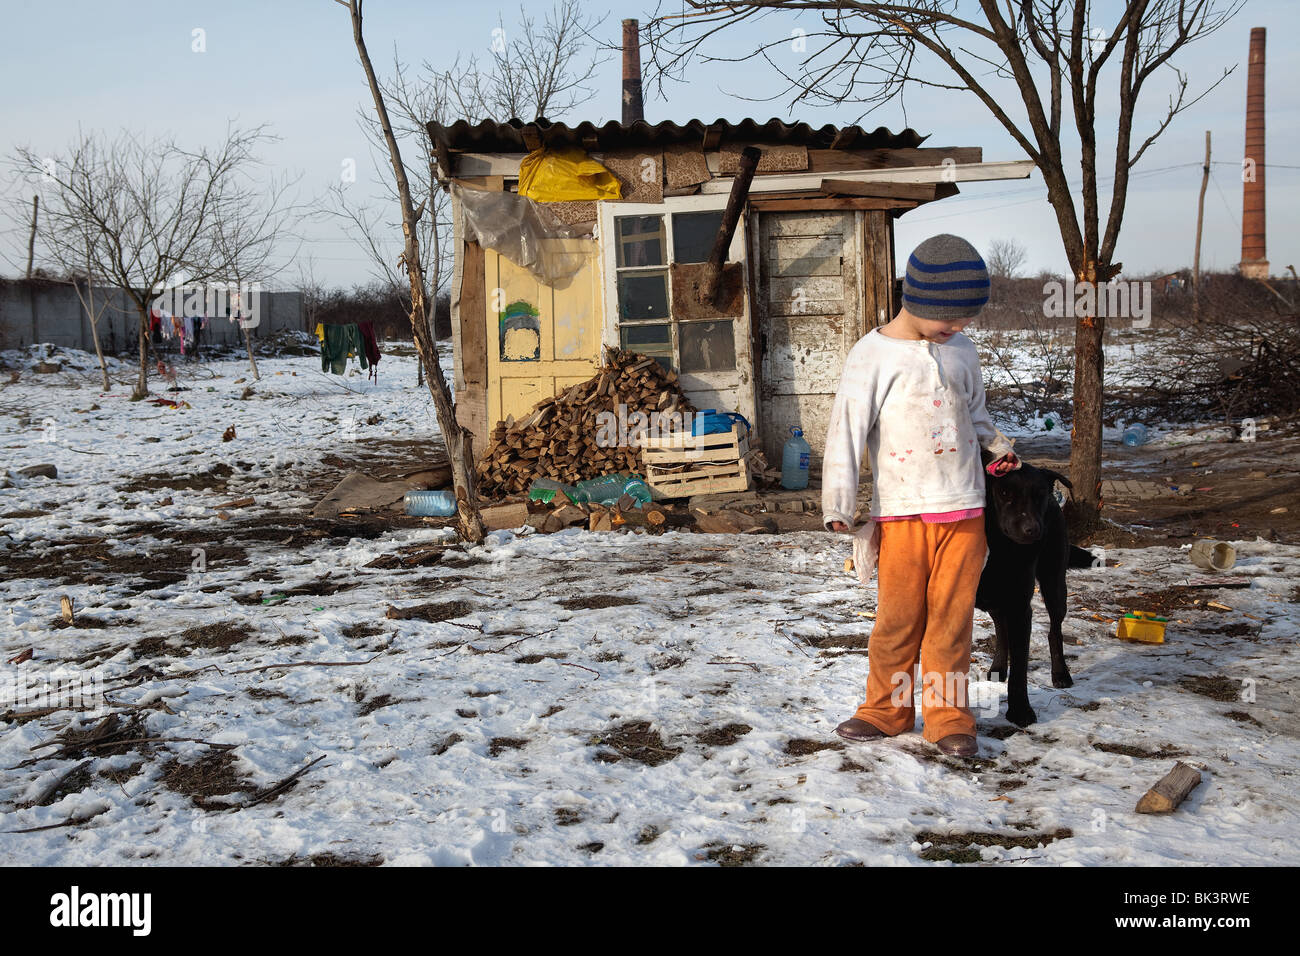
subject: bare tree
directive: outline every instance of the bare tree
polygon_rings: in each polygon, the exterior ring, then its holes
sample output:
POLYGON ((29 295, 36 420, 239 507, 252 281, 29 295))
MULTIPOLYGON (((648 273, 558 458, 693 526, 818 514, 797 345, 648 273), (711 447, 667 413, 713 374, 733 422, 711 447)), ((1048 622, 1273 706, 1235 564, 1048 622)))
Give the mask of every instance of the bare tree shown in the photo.
POLYGON ((532 120, 540 118, 557 119, 595 96, 594 80, 604 59, 599 50, 587 47, 594 31, 606 17, 588 16, 579 0, 555 0, 540 23, 521 4, 516 28, 509 32, 500 17, 493 33, 489 63, 483 69, 472 55, 462 63, 460 57, 443 75, 456 81, 447 89, 460 118, 475 120, 483 118, 532 120))
MULTIPOLYGON (((852 0, 682 0, 688 11, 657 16, 649 26, 652 54, 659 77, 679 76, 694 57, 735 61, 761 57, 784 77, 793 100, 864 104, 868 109, 899 98, 912 86, 971 92, 1035 163, 1043 177, 1075 281, 1103 284, 1119 273, 1123 265, 1113 261, 1125 210, 1130 172, 1169 124, 1227 76, 1230 68, 1197 95, 1189 96, 1187 75, 1171 61, 1181 49, 1214 33, 1239 10, 1245 0, 1132 0, 1104 5, 1084 0, 978 0, 978 4, 944 0, 887 3, 852 0), (734 26, 777 12, 809 14, 820 26, 802 37, 807 52, 792 70, 770 52, 791 42, 790 32, 774 31, 774 39, 731 57, 705 54, 709 42, 734 26), (1098 106, 1109 101, 1109 83, 1099 95, 1100 73, 1109 62, 1115 67, 1116 115, 1105 115, 1106 133, 1115 122, 1116 140, 1108 215, 1103 228, 1099 190, 1098 106), (1172 86, 1166 111, 1147 136, 1134 135, 1135 108, 1148 82, 1160 68, 1169 68, 1172 86), (1067 109, 1080 142, 1081 188, 1070 185, 1061 132, 1067 109), (996 82, 1011 81, 1018 93, 1026 118, 1017 119, 996 82)), ((1076 319, 1071 473, 1077 496, 1071 519, 1079 533, 1094 530, 1100 521, 1104 317, 1084 313, 1076 319)))
POLYGON ((112 389, 98 331, 98 323, 105 313, 108 306, 107 297, 100 296, 100 303, 96 305, 95 282, 91 267, 91 256, 87 254, 86 271, 84 278, 84 292, 81 277, 72 276, 71 283, 86 314, 91 332, 96 354, 101 371, 103 389, 106 393, 112 389))
POLYGON ((47 156, 25 146, 17 149, 13 160, 20 173, 45 194, 46 226, 40 237, 50 260, 69 273, 85 269, 90 276, 100 276, 122 290, 135 306, 139 319, 139 372, 132 398, 143 398, 148 392, 150 309, 160 291, 182 282, 196 284, 223 277, 229 265, 216 240, 218 223, 259 202, 258 190, 245 177, 246 168, 255 163, 254 150, 269 137, 261 127, 246 130, 231 127, 220 147, 189 150, 171 138, 145 142, 126 132, 113 141, 86 133, 62 156, 47 156))
POLYGON ((213 252, 220 264, 212 279, 226 287, 230 319, 236 322, 241 330, 254 380, 260 380, 251 335, 258 309, 248 300, 261 294, 261 285, 273 279, 295 256, 296 252, 285 254, 284 250, 300 211, 289 201, 289 191, 296 180, 286 176, 273 180, 260 190, 250 190, 248 202, 226 209, 213 225, 211 239, 213 252))
POLYGON ((984 258, 990 275, 999 278, 1013 279, 1026 262, 1028 254, 1025 245, 1014 239, 998 239, 992 241, 984 258))
POLYGON ((410 318, 414 341, 434 403, 437 420, 447 448, 458 505, 458 532, 467 541, 480 544, 485 535, 476 492, 471 433, 459 424, 450 390, 439 366, 436 344, 426 310, 426 279, 420 246, 419 221, 424 205, 417 211, 398 143, 393 131, 381 85, 374 71, 363 37, 363 0, 335 0, 349 9, 354 39, 388 149, 401 211, 404 240, 402 260, 407 271, 410 294, 410 318))
MULTIPOLYGON (((407 158, 406 176, 418 209, 426 210, 419 218, 419 235, 426 279, 426 321, 432 324, 435 301, 451 273, 451 209, 449 195, 439 182, 435 146, 428 132, 428 122, 447 124, 460 119, 475 123, 485 119, 560 117, 595 96, 593 80, 604 58, 590 38, 605 18, 586 15, 579 0, 556 0, 540 21, 521 6, 517 25, 508 31, 503 20, 493 30, 489 56, 482 62, 476 56, 457 57, 451 65, 441 69, 426 59, 418 70, 403 62, 395 51, 391 75, 379 84, 388 107, 393 133, 407 158)), ((356 197, 354 184, 340 182, 332 187, 328 213, 342 219, 348 232, 370 262, 372 276, 405 296, 406 276, 387 237, 399 235, 400 225, 370 205, 371 196, 356 197)), ((386 136, 373 111, 361 110, 359 124, 375 155, 388 162, 386 136)), ((383 179, 381 201, 390 208, 399 204, 393 179, 383 179)))

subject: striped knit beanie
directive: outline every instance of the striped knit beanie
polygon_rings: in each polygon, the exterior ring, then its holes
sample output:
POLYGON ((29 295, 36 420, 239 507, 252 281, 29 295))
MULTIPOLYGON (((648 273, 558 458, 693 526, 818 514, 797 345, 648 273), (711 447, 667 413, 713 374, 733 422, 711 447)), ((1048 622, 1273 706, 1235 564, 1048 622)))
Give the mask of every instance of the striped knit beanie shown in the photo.
POLYGON ((941 234, 927 239, 917 246, 909 258, 902 284, 903 307, 918 318, 934 320, 950 320, 971 318, 977 315, 989 300, 990 281, 985 263, 976 249, 966 240, 952 234, 941 234))

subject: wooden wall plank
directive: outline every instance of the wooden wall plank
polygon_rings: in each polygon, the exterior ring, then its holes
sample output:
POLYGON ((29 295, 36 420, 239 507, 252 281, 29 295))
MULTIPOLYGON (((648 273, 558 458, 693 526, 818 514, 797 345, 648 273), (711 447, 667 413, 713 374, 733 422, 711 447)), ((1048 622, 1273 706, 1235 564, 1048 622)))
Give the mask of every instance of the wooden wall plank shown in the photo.
POLYGON ((490 427, 487 418, 487 383, 485 257, 483 248, 476 242, 465 242, 462 247, 462 285, 459 311, 460 365, 464 381, 464 392, 455 396, 458 422, 473 433, 476 453, 487 447, 490 427))

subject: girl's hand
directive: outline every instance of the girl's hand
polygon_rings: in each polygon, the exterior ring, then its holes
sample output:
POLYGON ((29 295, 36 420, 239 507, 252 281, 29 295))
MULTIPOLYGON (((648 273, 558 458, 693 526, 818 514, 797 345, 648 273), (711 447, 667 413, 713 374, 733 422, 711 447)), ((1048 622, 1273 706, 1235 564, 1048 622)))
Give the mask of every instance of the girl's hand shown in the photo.
POLYGON ((1007 454, 991 462, 986 467, 988 474, 994 477, 1000 477, 1014 470, 1019 469, 1021 464, 1014 452, 1008 452, 1007 454))
POLYGON ((833 521, 830 526, 833 531, 843 533, 847 533, 852 530, 849 525, 839 521, 833 521))

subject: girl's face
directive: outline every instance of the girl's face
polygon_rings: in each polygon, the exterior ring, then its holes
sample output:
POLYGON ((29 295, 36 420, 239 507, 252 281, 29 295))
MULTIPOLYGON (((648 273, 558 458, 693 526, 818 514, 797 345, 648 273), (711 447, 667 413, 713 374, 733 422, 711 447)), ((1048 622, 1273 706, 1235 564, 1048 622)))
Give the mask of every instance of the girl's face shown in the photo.
POLYGON ((919 327, 918 331, 925 340, 941 344, 947 342, 956 334, 970 324, 971 319, 951 320, 934 320, 917 318, 916 322, 919 327))
POLYGON ((969 318, 946 320, 925 319, 916 316, 905 310, 901 310, 897 319, 903 326, 905 330, 917 338, 940 344, 946 343, 957 333, 965 329, 973 320, 969 318))

